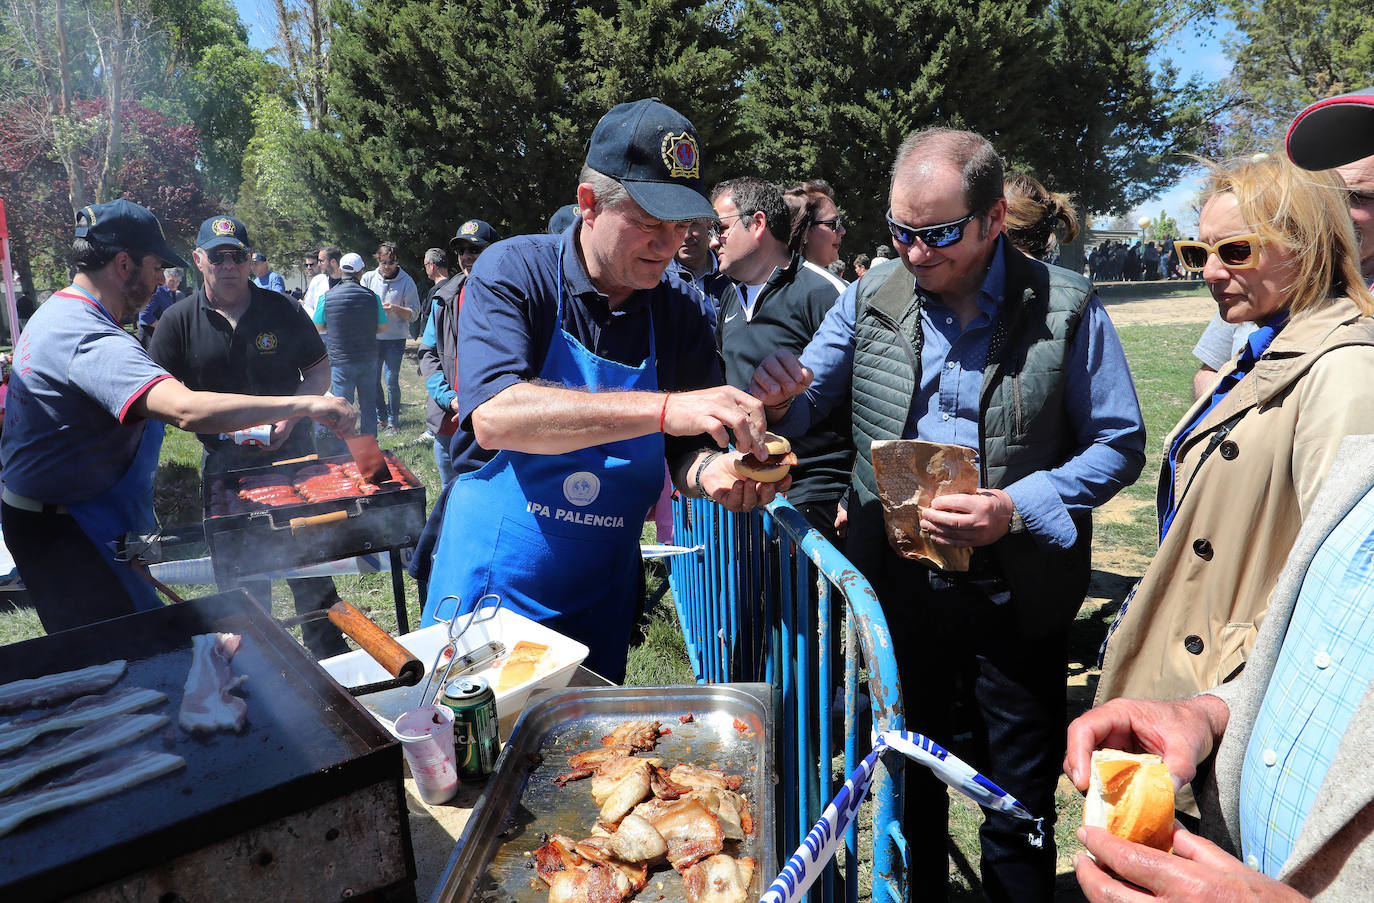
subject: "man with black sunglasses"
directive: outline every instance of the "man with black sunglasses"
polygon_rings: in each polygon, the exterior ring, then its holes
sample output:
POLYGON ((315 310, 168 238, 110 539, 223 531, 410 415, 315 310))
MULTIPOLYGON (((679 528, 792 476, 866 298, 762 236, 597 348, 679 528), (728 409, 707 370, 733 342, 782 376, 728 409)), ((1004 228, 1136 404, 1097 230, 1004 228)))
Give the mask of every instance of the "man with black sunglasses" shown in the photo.
MULTIPOLYGON (((837 406, 851 403, 857 458, 850 496, 848 555, 875 587, 893 635, 905 695, 907 724, 939 740, 971 728, 970 762, 1045 819, 1042 845, 1028 837, 1024 821, 988 812, 981 830, 983 895, 990 900, 1051 901, 1055 880, 1054 793, 1065 746, 1067 634, 1088 587, 1092 510, 1137 478, 1144 462, 1144 425, 1121 344, 1090 284, 1083 276, 1025 257, 1004 240, 1003 166, 991 144, 974 133, 934 128, 911 136, 899 148, 892 174, 888 226, 902 266, 876 266, 843 294, 800 359, 781 351, 761 364, 750 390, 763 401, 775 431, 794 435, 837 406), (973 549, 967 572, 945 572, 899 555, 888 545, 870 447, 874 440, 900 438, 963 445, 978 451, 980 487, 975 493, 942 495, 922 511, 920 529, 936 542, 973 549), (973 724, 956 724, 955 709, 962 703, 973 724)), ((937 779, 908 769, 904 813, 912 899, 946 899, 948 791, 937 779)))
MULTIPOLYGON (((185 303, 176 305, 163 316, 148 350, 154 360, 191 389, 257 396, 323 395, 329 390, 331 370, 324 343, 299 304, 282 294, 262 288, 250 278, 251 241, 244 223, 222 214, 203 221, 192 259, 202 275, 202 288, 185 303)), ((273 423, 267 446, 240 444, 231 433, 208 430, 196 432, 204 449, 203 468, 207 481, 218 474, 316 453, 314 424, 293 416, 273 423)), ((332 579, 325 577, 288 580, 298 614, 325 608, 339 600, 332 579)), ((319 658, 349 651, 338 629, 326 620, 316 620, 303 626, 305 645, 319 658)), ((244 588, 270 607, 271 581, 264 579, 244 584, 244 588)))

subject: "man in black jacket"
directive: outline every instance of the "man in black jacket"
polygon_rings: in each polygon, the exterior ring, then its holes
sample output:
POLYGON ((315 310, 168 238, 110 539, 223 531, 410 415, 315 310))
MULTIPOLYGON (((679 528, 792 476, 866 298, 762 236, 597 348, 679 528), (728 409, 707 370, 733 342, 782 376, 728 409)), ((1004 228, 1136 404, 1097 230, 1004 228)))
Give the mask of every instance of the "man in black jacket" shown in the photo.
MULTIPOLYGON (((748 177, 722 182, 712 192, 712 202, 720 221, 713 231, 712 248, 718 257, 720 271, 738 283, 738 290, 723 297, 716 329, 727 384, 748 391, 756 367, 771 353, 781 348, 800 355, 840 295, 834 282, 804 264, 800 254, 789 253, 787 242, 791 219, 779 188, 761 179, 748 177)), ((848 485, 853 456, 848 408, 839 406, 792 442, 800 463, 792 471, 792 485, 786 496, 832 543, 837 540, 836 518, 839 502, 848 485)))
MULTIPOLYGON (((444 485, 455 476, 448 445, 457 425, 457 397, 454 389, 456 378, 457 320, 460 292, 477 258, 498 236, 493 227, 481 220, 470 220, 462 224, 449 246, 461 269, 456 276, 448 276, 447 258, 442 268, 436 263, 431 278, 435 279, 428 322, 421 338, 418 356, 419 371, 427 389, 426 416, 427 427, 434 439, 434 458, 444 485), (444 277, 435 278, 441 271, 444 277)), ((440 249, 431 249, 426 255, 427 271, 433 253, 444 254, 440 249)))

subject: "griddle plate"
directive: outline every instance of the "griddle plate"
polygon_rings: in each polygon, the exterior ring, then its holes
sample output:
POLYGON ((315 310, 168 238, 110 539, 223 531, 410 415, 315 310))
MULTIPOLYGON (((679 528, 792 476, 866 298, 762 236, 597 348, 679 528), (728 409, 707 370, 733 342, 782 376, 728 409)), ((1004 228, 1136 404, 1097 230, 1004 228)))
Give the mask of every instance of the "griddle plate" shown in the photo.
POLYGON ((0 899, 56 898, 110 880, 392 776, 400 781, 400 746, 275 622, 238 590, 0 648, 0 682, 128 658, 129 671, 116 687, 145 686, 168 694, 167 704, 146 711, 170 715, 173 724, 135 744, 173 753, 187 760, 182 770, 92 804, 41 816, 0 839, 0 899), (207 737, 191 737, 175 725, 191 660, 191 635, 216 631, 239 632, 245 637, 231 667, 250 676, 241 692, 248 701, 248 722, 242 734, 219 732, 207 737))

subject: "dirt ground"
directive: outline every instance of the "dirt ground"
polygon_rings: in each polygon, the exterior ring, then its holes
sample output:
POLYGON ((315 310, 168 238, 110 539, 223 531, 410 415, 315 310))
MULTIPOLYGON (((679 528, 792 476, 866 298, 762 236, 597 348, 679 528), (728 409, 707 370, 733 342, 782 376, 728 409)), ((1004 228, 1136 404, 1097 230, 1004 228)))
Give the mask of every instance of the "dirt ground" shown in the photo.
POLYGON ((1132 300, 1119 300, 1103 299, 1104 306, 1116 327, 1139 325, 1165 325, 1195 323, 1205 325, 1216 311, 1215 304, 1207 297, 1167 297, 1156 299, 1132 300))

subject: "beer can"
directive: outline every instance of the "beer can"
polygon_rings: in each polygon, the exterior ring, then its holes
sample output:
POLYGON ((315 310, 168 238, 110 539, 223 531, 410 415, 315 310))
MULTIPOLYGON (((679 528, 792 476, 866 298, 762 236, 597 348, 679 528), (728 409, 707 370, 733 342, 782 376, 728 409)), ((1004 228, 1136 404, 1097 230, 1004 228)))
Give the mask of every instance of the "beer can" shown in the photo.
POLYGON ((273 424, 258 425, 237 430, 231 433, 219 433, 219 438, 226 441, 232 439, 238 446, 265 447, 270 443, 273 424))
POLYGON ((498 719, 494 693, 485 677, 466 676, 453 679, 446 684, 440 701, 454 712, 455 748, 459 773, 463 779, 484 779, 493 772, 500 749, 498 730, 498 719))

